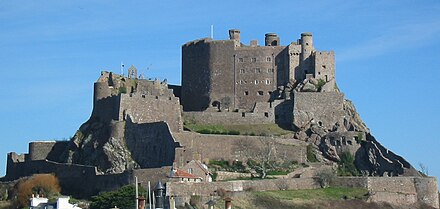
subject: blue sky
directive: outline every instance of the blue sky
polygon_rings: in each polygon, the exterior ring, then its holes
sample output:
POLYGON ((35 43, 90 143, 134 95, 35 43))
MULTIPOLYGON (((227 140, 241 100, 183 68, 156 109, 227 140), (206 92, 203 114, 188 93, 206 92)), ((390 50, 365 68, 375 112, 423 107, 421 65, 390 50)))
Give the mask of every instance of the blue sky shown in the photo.
POLYGON ((264 33, 275 32, 281 37, 281 44, 286 45, 299 38, 301 32, 313 32, 315 46, 319 50, 334 50, 336 54, 336 71, 337 83, 348 99, 352 100, 361 116, 378 140, 388 148, 406 158, 417 168, 419 163, 426 165, 431 175, 440 176, 439 154, 440 140, 437 132, 440 128, 440 12, 440 0, 416 1, 267 1, 163 1, 58 1, 8 1, 0 0, 0 53, 1 71, 0 111, 2 118, 0 122, 1 143, 0 150, 0 176, 5 173, 6 154, 11 151, 22 153, 27 152, 28 141, 36 140, 67 139, 89 118, 92 108, 93 83, 98 77, 101 70, 118 72, 121 61, 127 66, 133 64, 148 77, 165 79, 174 84, 180 84, 181 56, 181 45, 188 41, 209 36, 210 26, 214 24, 214 39, 227 39, 227 29, 235 28, 240 29, 242 42, 248 44, 251 39, 258 39, 259 43, 264 43, 264 33))

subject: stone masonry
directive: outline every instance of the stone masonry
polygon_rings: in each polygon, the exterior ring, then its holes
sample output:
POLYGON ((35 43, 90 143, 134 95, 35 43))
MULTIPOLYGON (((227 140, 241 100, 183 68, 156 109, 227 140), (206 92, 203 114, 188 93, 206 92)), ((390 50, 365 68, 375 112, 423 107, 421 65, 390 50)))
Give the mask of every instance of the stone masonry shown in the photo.
POLYGON ((206 38, 188 42, 182 46, 182 92, 181 101, 185 111, 205 111, 213 108, 223 111, 244 110, 251 111, 256 102, 268 102, 272 94, 278 87, 304 80, 307 76, 322 79, 327 82, 335 78, 334 53, 314 50, 312 33, 302 33, 300 39, 285 46, 280 46, 280 38, 274 33, 266 33, 264 46, 258 45, 257 41, 251 41, 250 45, 246 45, 240 42, 240 31, 234 29, 229 31, 230 40, 214 40, 206 38))

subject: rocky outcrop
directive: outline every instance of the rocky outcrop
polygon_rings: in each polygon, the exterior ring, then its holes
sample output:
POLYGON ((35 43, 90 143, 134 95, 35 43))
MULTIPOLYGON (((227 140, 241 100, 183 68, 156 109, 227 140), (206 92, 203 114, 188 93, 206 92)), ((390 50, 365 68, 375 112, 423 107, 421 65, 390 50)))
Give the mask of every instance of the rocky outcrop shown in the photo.
POLYGON ((99 171, 106 173, 117 173, 125 171, 127 169, 140 167, 137 163, 131 159, 131 154, 126 145, 124 138, 124 132, 125 122, 114 122, 109 123, 91 119, 82 125, 71 140, 70 144, 60 157, 59 162, 96 166, 99 171))
MULTIPOLYGON (((332 118, 325 122, 333 121, 333 125, 323 123, 319 122, 329 114, 319 117, 308 110, 315 110, 308 107, 313 104, 320 105, 315 103, 307 105, 305 109, 303 108, 296 111, 294 116, 298 118, 309 118, 305 120, 300 125, 293 123, 297 130, 294 136, 296 139, 308 142, 317 146, 317 153, 321 153, 326 160, 337 162, 341 160, 340 156, 346 151, 355 157, 355 164, 357 168, 363 175, 376 176, 419 176, 419 173, 404 159, 385 148, 371 135, 370 131, 357 112, 355 107, 350 100, 343 99, 342 106, 342 121, 336 118, 341 116, 333 113, 332 118)), ((333 80, 325 83, 319 80, 309 78, 295 85, 295 88, 289 88, 296 92, 327 92, 332 91, 339 92, 335 82, 333 80)))
POLYGON ((362 145, 357 151, 355 156, 356 160, 355 161, 356 166, 363 175, 376 176, 421 176, 403 157, 397 155, 391 151, 382 146, 371 134, 366 134, 366 140, 362 141, 362 145))

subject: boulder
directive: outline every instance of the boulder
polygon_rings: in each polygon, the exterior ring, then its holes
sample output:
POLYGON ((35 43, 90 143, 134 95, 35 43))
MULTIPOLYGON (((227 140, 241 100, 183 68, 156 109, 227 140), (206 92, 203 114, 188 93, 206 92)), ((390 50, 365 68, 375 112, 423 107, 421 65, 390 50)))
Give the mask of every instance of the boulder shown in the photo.
POLYGON ((302 88, 302 90, 300 91, 307 92, 316 92, 318 90, 316 86, 313 84, 309 82, 306 82, 302 88))

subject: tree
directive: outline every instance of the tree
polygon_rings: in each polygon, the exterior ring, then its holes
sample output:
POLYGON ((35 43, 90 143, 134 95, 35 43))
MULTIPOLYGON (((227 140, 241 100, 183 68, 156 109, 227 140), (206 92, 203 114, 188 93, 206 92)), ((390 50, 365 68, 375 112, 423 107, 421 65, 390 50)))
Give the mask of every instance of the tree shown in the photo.
MULTIPOLYGON (((122 187, 117 190, 108 192, 104 192, 96 196, 92 197, 90 205, 90 209, 107 209, 112 208, 116 206, 119 208, 124 209, 128 209, 135 208, 135 186, 133 185, 129 185, 122 187)), ((141 187, 139 187, 139 193, 142 194, 146 194, 145 190, 141 187)))
POLYGON ((423 175, 428 176, 429 176, 429 170, 427 166, 420 162, 419 163, 420 171, 423 175))
POLYGON ((321 188, 325 188, 329 187, 330 183, 334 180, 335 176, 333 170, 329 169, 323 169, 319 171, 316 176, 317 178, 318 183, 320 184, 321 188))
POLYGON ((236 146, 239 151, 248 159, 247 165, 256 171, 260 176, 260 178, 267 178, 267 171, 275 166, 273 165, 277 159, 276 154, 276 149, 275 142, 273 137, 267 137, 263 138, 260 138, 259 143, 251 142, 250 140, 246 140, 242 139, 237 141, 236 146))
POLYGON ((32 194, 35 194, 49 198, 56 196, 58 196, 61 190, 57 177, 52 174, 36 174, 29 178, 18 183, 18 193, 17 202, 19 206, 23 207, 27 207, 29 203, 29 199, 31 198, 32 194))
POLYGON ((354 162, 355 160, 354 156, 349 152, 343 152, 340 157, 340 161, 338 163, 338 175, 343 176, 358 176, 359 174, 359 172, 356 167, 354 162))

